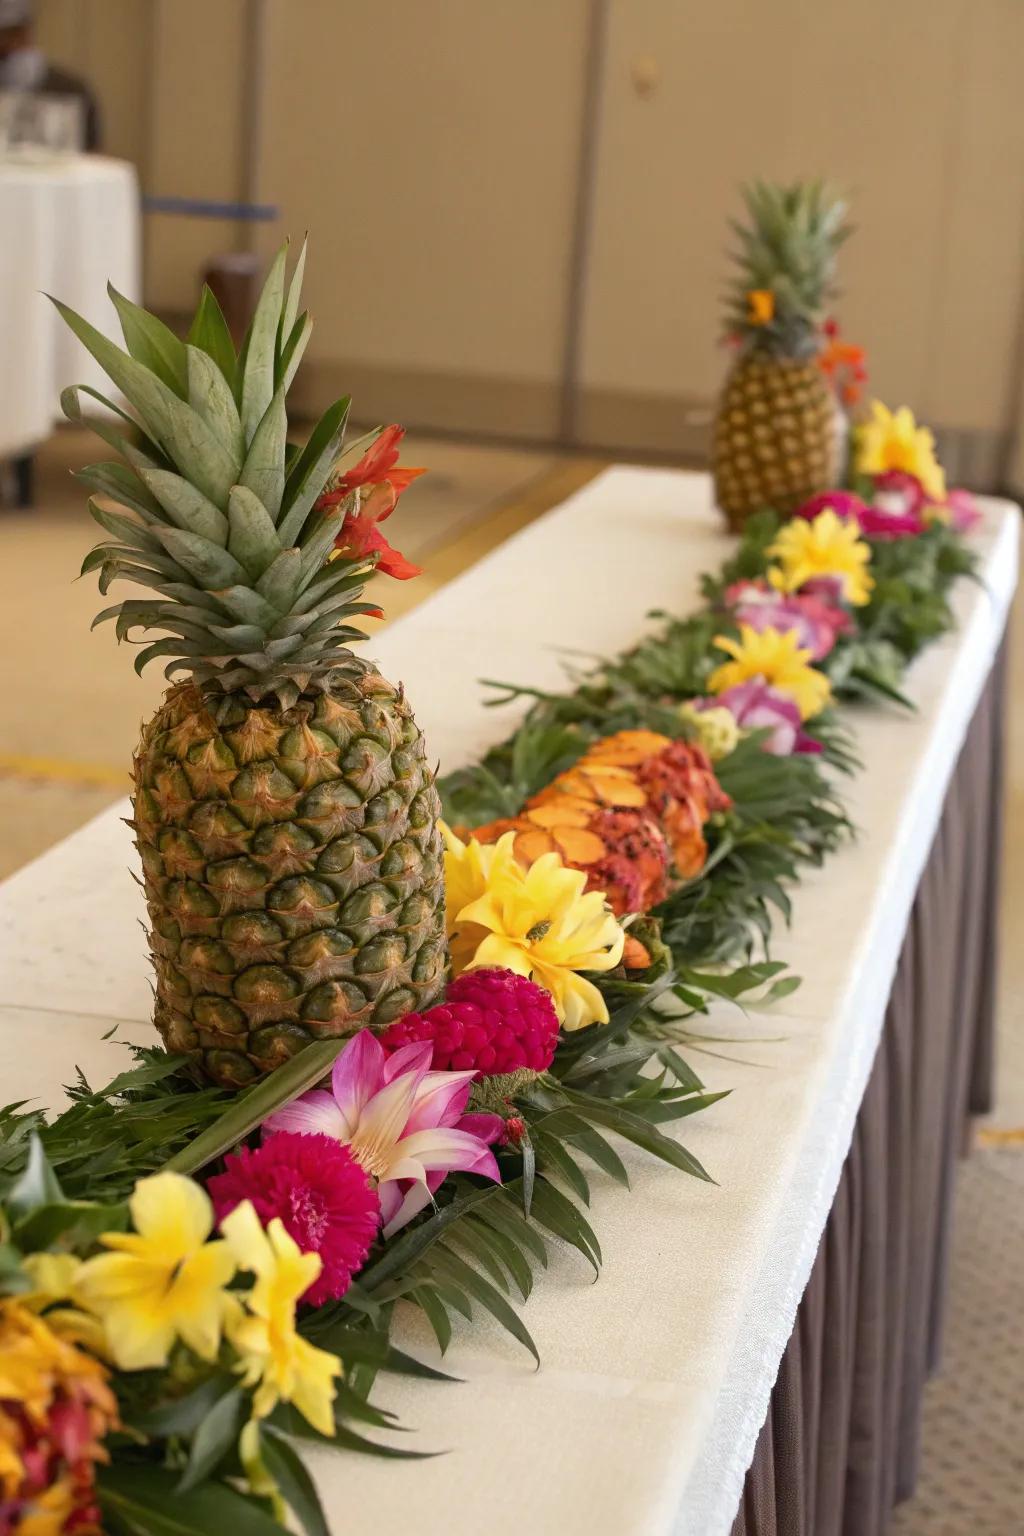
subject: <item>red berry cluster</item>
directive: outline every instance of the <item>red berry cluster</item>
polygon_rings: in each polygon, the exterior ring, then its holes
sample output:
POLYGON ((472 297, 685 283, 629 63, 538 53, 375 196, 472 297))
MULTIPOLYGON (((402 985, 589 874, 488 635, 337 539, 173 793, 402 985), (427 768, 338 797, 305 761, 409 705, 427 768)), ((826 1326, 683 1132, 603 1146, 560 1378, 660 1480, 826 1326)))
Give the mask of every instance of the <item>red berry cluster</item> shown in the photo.
POLYGON ((380 1038, 385 1048, 391 1050, 426 1039, 433 1042, 432 1066, 436 1070, 475 1070, 483 1076, 504 1075, 523 1070, 542 1072, 551 1065, 560 1028, 550 993, 528 979, 503 968, 483 968, 465 972, 449 985, 444 1002, 422 1013, 411 1013, 391 1024, 380 1038))

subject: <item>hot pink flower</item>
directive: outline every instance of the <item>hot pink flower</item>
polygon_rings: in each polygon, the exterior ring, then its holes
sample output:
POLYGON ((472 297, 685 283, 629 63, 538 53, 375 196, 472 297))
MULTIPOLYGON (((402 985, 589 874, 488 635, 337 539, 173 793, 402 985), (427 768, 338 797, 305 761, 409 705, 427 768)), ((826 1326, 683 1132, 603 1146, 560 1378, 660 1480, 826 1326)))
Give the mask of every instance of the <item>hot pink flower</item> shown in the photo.
POLYGON ((431 1072, 432 1042, 416 1042, 389 1055, 368 1029, 355 1035, 334 1062, 331 1090, 314 1089, 273 1113, 265 1123, 264 1132, 296 1131, 308 1135, 325 1135, 347 1146, 364 1171, 376 1180, 386 1238, 425 1207, 448 1172, 462 1170, 500 1181, 500 1172, 489 1145, 502 1137, 505 1122, 497 1115, 464 1113, 475 1072, 431 1072))
POLYGON ((795 594, 784 594, 771 587, 765 579, 736 582, 726 590, 725 599, 737 624, 747 625, 759 632, 771 627, 780 631, 796 630, 800 646, 810 651, 812 662, 822 660, 834 647, 838 634, 848 632, 852 627, 851 617, 839 606, 821 595, 806 591, 795 594))
POLYGON ((803 731, 800 710, 793 701, 760 678, 753 678, 730 688, 715 697, 692 700, 692 706, 700 711, 724 706, 729 709, 739 726, 745 730, 769 729, 772 734, 764 741, 764 749, 773 755, 786 756, 796 753, 820 753, 822 745, 803 731))
POLYGON ((362 1267, 382 1221, 380 1201, 367 1176, 348 1148, 324 1135, 299 1135, 286 1133, 273 1136, 255 1150, 245 1148, 225 1159, 225 1171, 209 1179, 208 1186, 218 1222, 245 1199, 252 1202, 263 1228, 277 1216, 303 1252, 317 1252, 322 1258, 322 1272, 301 1299, 313 1306, 345 1295, 354 1274, 362 1267))
POLYGON ((897 538, 916 535, 922 532, 925 525, 909 495, 909 487, 894 482, 910 481, 920 496, 920 487, 916 479, 899 470, 876 477, 876 487, 882 488, 874 504, 869 505, 854 493, 842 491, 822 493, 812 498, 798 509, 797 515, 811 521, 828 506, 842 519, 855 521, 866 536, 876 538, 897 538))
POLYGON ((962 489, 954 489, 948 492, 946 502, 941 510, 949 513, 951 525, 956 531, 965 533, 971 531, 981 519, 982 514, 973 495, 969 491, 962 489))
POLYGON ((944 503, 931 500, 918 480, 907 472, 891 471, 875 479, 876 493, 874 509, 889 525, 898 520, 914 524, 912 532, 922 532, 934 519, 948 522, 957 532, 968 532, 980 519, 981 513, 970 491, 959 489, 948 490, 944 503))
POLYGON ((968 490, 958 489, 949 490, 944 503, 931 502, 919 480, 907 471, 891 470, 873 477, 874 496, 870 505, 851 492, 837 491, 818 494, 798 509, 796 515, 811 520, 827 507, 831 507, 841 519, 853 519, 868 538, 893 539, 916 536, 925 531, 932 519, 946 520, 958 532, 969 532, 980 519, 981 513, 974 498, 968 490))

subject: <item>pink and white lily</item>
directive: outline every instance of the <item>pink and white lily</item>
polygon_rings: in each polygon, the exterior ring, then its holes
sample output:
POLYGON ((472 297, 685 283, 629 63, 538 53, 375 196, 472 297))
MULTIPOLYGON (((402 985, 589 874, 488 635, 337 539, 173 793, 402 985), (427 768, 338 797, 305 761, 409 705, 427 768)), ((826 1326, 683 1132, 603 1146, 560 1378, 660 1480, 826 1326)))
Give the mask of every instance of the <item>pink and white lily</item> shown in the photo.
POLYGON ((781 594, 764 579, 738 581, 726 588, 725 600, 736 624, 745 624, 757 631, 774 628, 780 631, 795 630, 801 647, 807 649, 813 662, 823 659, 834 648, 838 634, 849 632, 853 627, 850 615, 832 598, 803 590, 795 594, 781 594))
POLYGON ((464 1113, 475 1071, 431 1071, 432 1041, 417 1042, 388 1054, 369 1030, 363 1030, 353 1038, 334 1062, 330 1091, 315 1088, 272 1114, 264 1124, 264 1134, 280 1131, 327 1135, 346 1145, 367 1174, 376 1181, 386 1239, 426 1206, 447 1174, 458 1169, 500 1182, 500 1171, 489 1146, 504 1134, 504 1122, 499 1115, 464 1113))

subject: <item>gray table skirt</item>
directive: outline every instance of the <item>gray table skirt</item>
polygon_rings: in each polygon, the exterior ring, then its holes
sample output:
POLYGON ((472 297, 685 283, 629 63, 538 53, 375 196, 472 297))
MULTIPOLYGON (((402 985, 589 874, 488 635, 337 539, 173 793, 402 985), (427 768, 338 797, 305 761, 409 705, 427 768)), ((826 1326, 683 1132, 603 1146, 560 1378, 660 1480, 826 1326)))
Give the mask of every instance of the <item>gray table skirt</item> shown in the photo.
POLYGON ((732 1536, 882 1536, 894 1505, 912 1494, 917 1473, 923 1388, 939 1363, 956 1159, 966 1149, 969 1118, 991 1108, 998 880, 1001 844, 1005 641, 963 747, 906 933, 881 1041, 844 1170, 753 1458, 732 1536))

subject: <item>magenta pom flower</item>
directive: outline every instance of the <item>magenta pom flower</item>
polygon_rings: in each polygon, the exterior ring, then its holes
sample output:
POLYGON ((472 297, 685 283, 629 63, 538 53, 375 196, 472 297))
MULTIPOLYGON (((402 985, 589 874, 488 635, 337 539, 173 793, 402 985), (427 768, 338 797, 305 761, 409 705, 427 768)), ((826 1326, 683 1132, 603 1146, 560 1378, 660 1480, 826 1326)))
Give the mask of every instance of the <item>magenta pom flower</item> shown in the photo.
POLYGON ((768 729, 771 733, 764 742, 764 749, 773 755, 786 756, 796 753, 820 753, 822 744, 803 731, 800 710, 792 700, 759 678, 754 678, 731 687, 714 698, 702 698, 691 701, 693 707, 701 711, 723 706, 729 709, 742 730, 768 729))
POLYGON ((842 491, 827 492, 816 495, 798 509, 796 516, 811 520, 830 507, 841 519, 855 521, 863 534, 871 538, 891 539, 918 535, 926 527, 920 513, 923 492, 916 478, 902 471, 889 471, 874 478, 876 496, 871 506, 854 493, 842 491))
POLYGON ((243 1148, 225 1159, 225 1171, 207 1181, 218 1223, 243 1201, 250 1200, 264 1228, 276 1216, 303 1252, 316 1252, 322 1259, 321 1273, 301 1299, 313 1306, 344 1296, 355 1273, 362 1267, 382 1221, 380 1201, 363 1169, 345 1146, 325 1135, 281 1134, 255 1149, 243 1148))
POLYGON ((412 1013, 390 1025, 381 1038, 386 1049, 393 1050, 417 1041, 432 1042, 434 1069, 471 1069, 483 1076, 497 1076, 523 1071, 539 1074, 551 1066, 560 1026, 550 993, 527 978, 501 967, 484 967, 465 972, 449 985, 444 1002, 421 1014, 412 1013))
POLYGON ((921 483, 914 475, 902 470, 889 470, 874 477, 874 495, 872 503, 865 511, 861 519, 862 530, 870 537, 892 539, 917 536, 925 530, 924 507, 927 499, 921 483))
POLYGON ((827 597, 805 590, 797 594, 783 594, 762 579, 737 582, 726 589, 725 599, 737 624, 745 624, 759 632, 771 628, 781 632, 792 630, 797 633, 799 645, 810 651, 813 663, 823 659, 834 647, 838 635, 852 629, 852 620, 845 610, 827 597))
MULTIPOLYGON (((811 521, 827 508, 831 508, 841 519, 856 521, 862 533, 870 538, 887 540, 918 536, 934 521, 947 521, 957 532, 969 532, 980 519, 981 514, 971 493, 962 489, 951 489, 942 503, 931 500, 917 477, 904 470, 888 470, 873 477, 873 498, 870 505, 852 492, 834 491, 817 494, 802 505, 795 515, 811 521)), ((755 623, 753 619, 745 618, 744 622, 755 623)))
POLYGON ((427 1041, 405 1046, 389 1056, 370 1030, 362 1030, 344 1047, 332 1067, 331 1090, 313 1089, 273 1113, 264 1124, 264 1135, 295 1131, 311 1137, 327 1137, 344 1145, 364 1171, 376 1181, 386 1238, 428 1204, 432 1195, 450 1171, 462 1170, 500 1181, 500 1171, 489 1145, 502 1137, 505 1125, 500 1115, 464 1113, 475 1072, 431 1072, 432 1045, 427 1041))
POLYGON ((835 490, 816 494, 800 506, 794 515, 813 522, 823 511, 830 509, 842 520, 860 522, 861 515, 867 510, 867 505, 862 498, 851 492, 840 490, 835 490))

